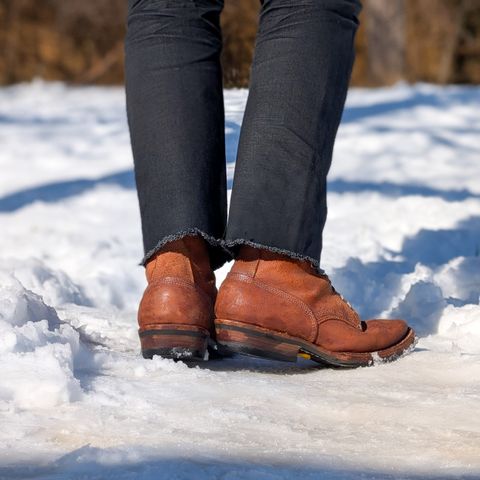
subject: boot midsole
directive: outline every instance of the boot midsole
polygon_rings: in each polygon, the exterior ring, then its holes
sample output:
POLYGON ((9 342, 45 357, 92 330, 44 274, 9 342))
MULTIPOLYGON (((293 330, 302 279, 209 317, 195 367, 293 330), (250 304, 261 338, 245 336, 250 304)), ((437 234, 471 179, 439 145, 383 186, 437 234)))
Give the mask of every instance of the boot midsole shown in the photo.
POLYGON ((373 365, 375 359, 386 361, 392 361, 407 351, 415 343, 415 333, 409 328, 405 337, 395 345, 381 351, 360 353, 356 352, 335 352, 324 349, 319 346, 301 339, 260 327, 224 319, 216 319, 217 339, 218 343, 239 352, 287 361, 296 361, 298 355, 303 353, 311 356, 313 360, 330 365, 344 367, 352 367, 373 365))

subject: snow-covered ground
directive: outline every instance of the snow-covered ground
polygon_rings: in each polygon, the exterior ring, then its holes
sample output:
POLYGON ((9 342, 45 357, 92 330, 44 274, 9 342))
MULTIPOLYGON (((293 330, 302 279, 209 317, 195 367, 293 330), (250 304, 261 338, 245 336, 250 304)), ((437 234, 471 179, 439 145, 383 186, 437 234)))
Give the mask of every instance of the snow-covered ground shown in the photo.
MULTIPOLYGON (((192 368, 165 359, 140 359, 136 327, 136 307, 144 285, 139 217, 122 88, 70 88, 60 84, 35 83, 0 89, 0 479, 56 479, 311 479, 480 478, 480 88, 417 85, 371 90, 351 89, 337 143, 329 186, 329 217, 325 234, 323 265, 339 291, 365 316, 405 316, 422 337, 414 353, 396 363, 349 371, 321 369, 307 362, 293 365, 242 358, 214 361, 192 368)), ((230 184, 247 90, 226 90, 225 94, 228 169, 230 184)), ((227 272, 228 265, 218 272, 219 283, 227 272)))

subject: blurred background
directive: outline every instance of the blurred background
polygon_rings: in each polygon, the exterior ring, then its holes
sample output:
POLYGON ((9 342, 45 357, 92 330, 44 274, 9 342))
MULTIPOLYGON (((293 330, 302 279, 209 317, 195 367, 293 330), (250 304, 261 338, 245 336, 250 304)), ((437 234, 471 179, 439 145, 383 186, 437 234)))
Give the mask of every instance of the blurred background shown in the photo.
MULTIPOLYGON (((352 78, 352 85, 365 86, 389 85, 401 80, 412 82, 421 81, 443 84, 450 83, 480 84, 480 0, 363 0, 364 8, 360 16, 361 24, 356 43, 357 58, 352 78)), ((123 80, 123 44, 127 0, 88 0, 84 1, 52 0, 0 0, 0 84, 4 85, 39 78, 64 81, 76 84, 121 84, 123 80)), ((222 18, 224 45, 222 56, 225 87, 247 87, 257 25, 259 0, 226 0, 222 18)))

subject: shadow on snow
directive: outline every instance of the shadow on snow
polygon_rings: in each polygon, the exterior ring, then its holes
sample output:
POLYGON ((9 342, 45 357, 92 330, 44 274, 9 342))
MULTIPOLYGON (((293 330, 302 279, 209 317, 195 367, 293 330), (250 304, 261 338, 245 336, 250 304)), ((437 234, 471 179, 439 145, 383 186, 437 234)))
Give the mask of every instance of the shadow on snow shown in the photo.
MULTIPOLYGON (((432 480, 440 478, 439 474, 396 472, 370 469, 336 468, 332 465, 332 459, 326 459, 326 463, 311 466, 298 464, 298 466, 279 463, 278 465, 266 463, 203 457, 191 458, 160 458, 136 462, 130 461, 122 463, 116 459, 123 454, 115 449, 106 449, 94 448, 86 445, 63 456, 50 465, 42 466, 25 463, 6 467, 0 467, 0 479, 22 479, 35 478, 44 480, 63 479, 134 479, 138 480, 183 479, 215 479, 236 478, 257 480, 262 479, 316 480, 323 479, 334 480, 373 479, 392 480, 400 478, 407 480, 432 480), (108 460, 113 460, 111 465, 108 460)), ((442 470, 441 479, 446 479, 468 480, 479 479, 478 474, 458 474, 453 468, 450 472, 442 470)))
MULTIPOLYGON (((26 189, 0 197, 0 213, 13 212, 36 202, 54 203, 84 193, 101 185, 113 185, 128 189, 135 189, 134 171, 129 168, 115 173, 92 179, 80 179, 60 181, 26 189)), ((429 197, 437 197, 447 201, 460 201, 471 198, 478 199, 480 195, 466 189, 458 190, 444 190, 421 185, 397 184, 390 182, 377 182, 350 181, 339 179, 328 181, 328 192, 341 193, 376 192, 386 196, 395 197, 414 195, 429 197)), ((231 188, 231 181, 229 181, 229 188, 231 188)))

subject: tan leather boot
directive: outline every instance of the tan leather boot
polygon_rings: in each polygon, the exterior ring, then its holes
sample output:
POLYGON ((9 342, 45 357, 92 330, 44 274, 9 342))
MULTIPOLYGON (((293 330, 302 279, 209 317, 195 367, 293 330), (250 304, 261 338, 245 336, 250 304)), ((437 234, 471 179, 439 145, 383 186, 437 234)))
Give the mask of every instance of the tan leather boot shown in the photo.
POLYGON ((211 344, 214 336, 213 309, 217 292, 214 273, 211 268, 206 243, 201 236, 186 236, 180 239, 166 244, 146 265, 146 274, 148 285, 141 300, 138 313, 139 332, 142 353, 145 358, 151 358, 155 355, 182 360, 203 360, 208 359, 207 345, 211 344))
POLYGON ((286 256, 242 245, 236 261, 220 288, 215 306, 217 339, 218 343, 235 352, 274 359, 294 362, 299 355, 330 366, 353 367, 372 365, 375 360, 392 361, 413 348, 416 333, 402 320, 371 320, 363 323, 352 307, 334 290, 327 276, 317 273, 309 262, 292 259, 286 256))

